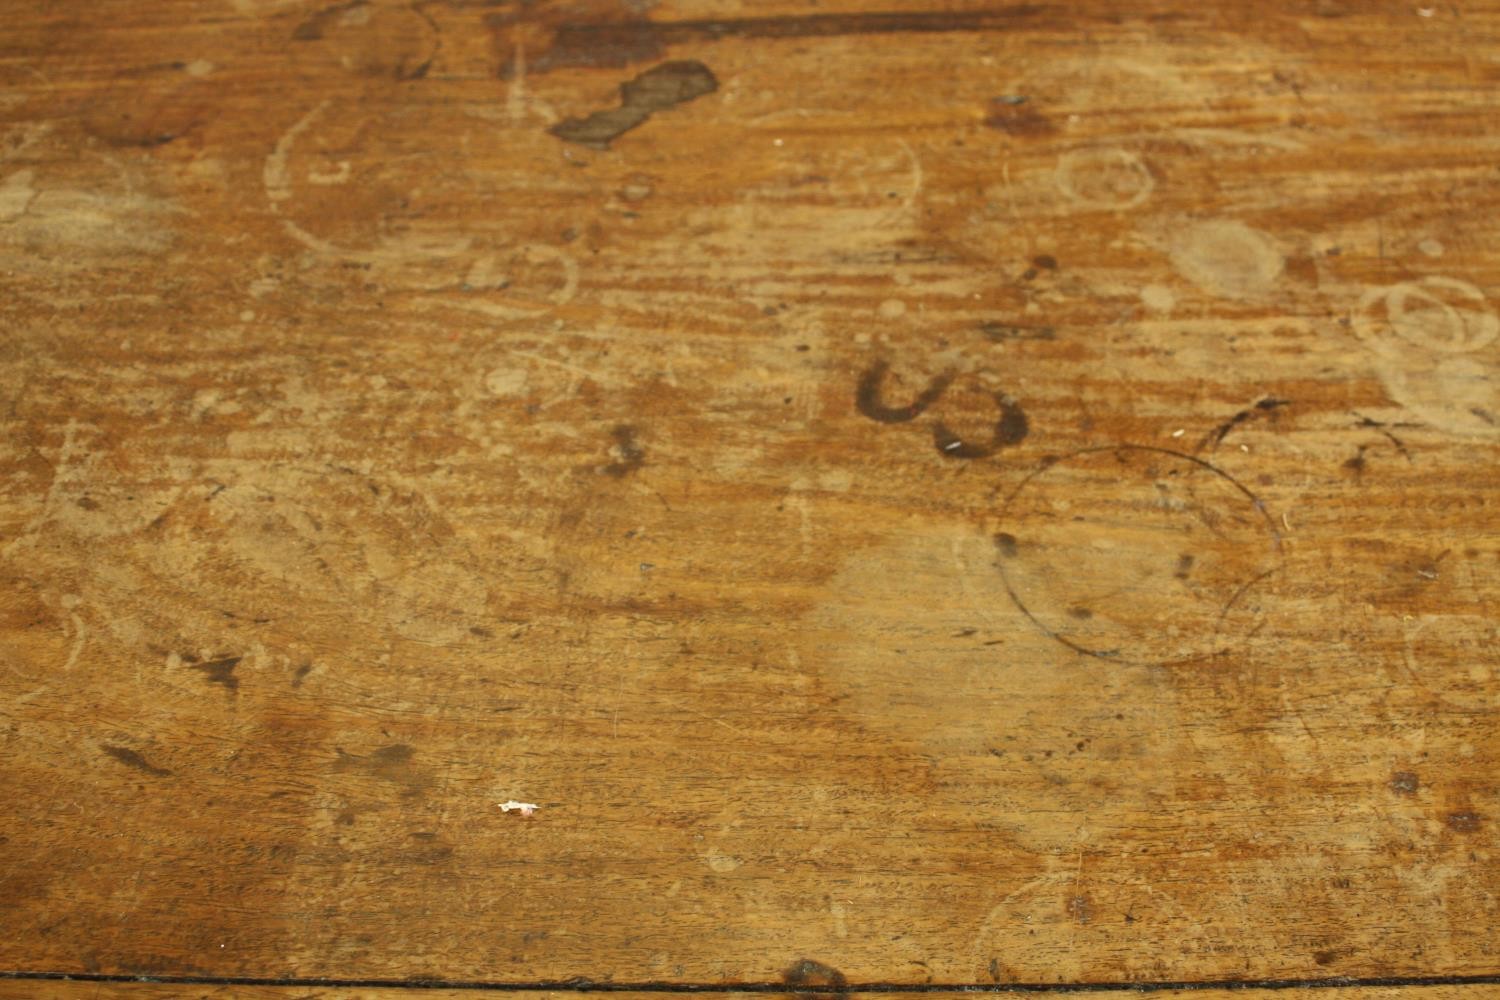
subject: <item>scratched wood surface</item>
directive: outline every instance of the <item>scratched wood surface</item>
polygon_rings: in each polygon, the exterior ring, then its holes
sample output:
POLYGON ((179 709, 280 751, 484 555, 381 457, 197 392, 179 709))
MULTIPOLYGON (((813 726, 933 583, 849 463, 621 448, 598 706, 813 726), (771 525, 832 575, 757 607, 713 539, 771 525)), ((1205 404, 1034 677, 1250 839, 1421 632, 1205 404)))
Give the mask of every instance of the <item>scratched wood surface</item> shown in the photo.
POLYGON ((1495 612, 1500 580, 1500 4, 1334 0, 1046 5, 807 3, 197 0, 10 0, 0 23, 0 591, 0 971, 494 982, 765 983, 806 968, 827 984, 1191 981, 1481 975, 1500 972, 1500 659, 1495 612))

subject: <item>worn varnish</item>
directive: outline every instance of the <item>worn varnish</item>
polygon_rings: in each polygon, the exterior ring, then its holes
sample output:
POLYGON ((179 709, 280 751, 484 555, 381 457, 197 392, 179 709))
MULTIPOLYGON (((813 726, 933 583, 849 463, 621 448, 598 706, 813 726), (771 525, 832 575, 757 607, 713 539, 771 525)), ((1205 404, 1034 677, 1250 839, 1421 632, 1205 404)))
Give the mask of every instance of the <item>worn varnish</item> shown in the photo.
MULTIPOLYGON (((1045 5, 808 3, 197 0, 16 0, 0 24, 0 630, 0 972, 449 982, 732 984, 812 985, 1193 982, 1499 974, 1500 920, 1500 491, 1500 4, 1333 0, 1045 5)), ((311 989, 6 983, 16 996, 302 996, 311 989)))

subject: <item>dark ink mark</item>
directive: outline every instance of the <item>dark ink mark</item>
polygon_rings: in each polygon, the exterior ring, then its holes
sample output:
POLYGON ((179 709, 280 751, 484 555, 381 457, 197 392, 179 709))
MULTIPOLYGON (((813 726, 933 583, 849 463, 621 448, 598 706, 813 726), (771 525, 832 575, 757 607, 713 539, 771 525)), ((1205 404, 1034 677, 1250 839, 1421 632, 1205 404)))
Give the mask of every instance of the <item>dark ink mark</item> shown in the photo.
POLYGON ((1413 795, 1418 791, 1420 784, 1418 776, 1414 772, 1401 771, 1393 773, 1388 783, 1393 792, 1404 795, 1413 795))
POLYGON ((1452 812, 1446 818, 1446 825, 1455 832, 1464 833, 1471 833, 1480 830, 1481 818, 1478 813, 1472 811, 1452 812))
POLYGON ((1029 137, 1051 135, 1057 131, 1056 125, 1033 107, 1025 97, 1007 96, 991 99, 989 111, 984 120, 985 125, 1010 135, 1029 137))
POLYGON ((611 432, 615 442, 614 448, 619 456, 619 460, 607 464, 600 470, 605 474, 615 478, 621 478, 641 468, 644 463, 645 452, 636 440, 634 427, 628 425, 617 425, 611 432))
POLYGON ((1190 554, 1182 554, 1179 557, 1174 576, 1178 579, 1183 580, 1187 580, 1195 562, 1194 556, 1190 554))
POLYGON ((1056 339, 1055 327, 1047 326, 1032 327, 996 322, 984 322, 980 324, 980 332, 989 340, 996 343, 1013 340, 1041 340, 1050 341, 1056 339))
POLYGON ((826 964, 810 959, 801 959, 787 968, 782 975, 783 982, 790 987, 810 987, 819 989, 819 993, 798 993, 799 997, 814 997, 831 990, 838 992, 847 990, 847 981, 844 975, 836 969, 826 964))
POLYGON ((1343 467, 1350 470, 1358 477, 1362 475, 1366 466, 1366 461, 1364 457, 1366 446, 1360 445, 1357 450, 1357 454, 1344 462, 1343 467))
POLYGON ((313 666, 311 662, 304 662, 295 671, 292 683, 292 687, 300 687, 303 681, 312 670, 313 666))
MULTIPOLYGON (((659 57, 669 46, 728 38, 783 39, 879 34, 976 32, 1008 29, 1053 9, 1039 5, 1015 5, 994 10, 968 13, 940 11, 886 12, 689 20, 659 23, 643 20, 585 23, 564 23, 557 28, 549 50, 527 59, 527 70, 533 73, 569 67, 619 67, 659 57)), ((513 23, 514 15, 493 15, 487 21, 493 28, 513 23)), ((517 68, 509 63, 502 68, 502 76, 512 76, 517 68)))
POLYGON ((1204 447, 1211 445, 1216 447, 1233 429, 1256 415, 1256 411, 1269 412, 1290 404, 1289 400, 1269 397, 1256 402, 1252 409, 1242 410, 1216 428, 1199 446, 1200 450, 1204 447))
POLYGON ((1360 421, 1356 426, 1369 428, 1378 430, 1384 437, 1388 439, 1398 451, 1410 464, 1414 460, 1406 447, 1403 441, 1390 432, 1387 428, 1393 426, 1398 428, 1420 426, 1415 424, 1400 424, 1388 425, 1356 413, 1355 415, 1360 417, 1360 421))
POLYGON ((170 776, 173 772, 153 765, 137 752, 129 748, 111 745, 105 745, 101 748, 110 756, 124 764, 150 775, 158 777, 170 776))
MULTIPOLYGON (((153 149, 169 144, 181 136, 178 132, 153 132, 150 125, 137 122, 128 115, 122 115, 119 122, 95 123, 89 127, 90 134, 114 147, 123 148, 153 149)), ((191 121, 190 126, 198 123, 191 121)))
POLYGON ((230 656, 216 659, 201 663, 190 664, 191 668, 205 672, 210 683, 220 684, 232 692, 237 692, 239 682, 237 678, 233 676, 233 671, 243 657, 237 656, 230 656))
POLYGON ((549 129, 550 133, 564 140, 600 150, 608 150, 612 140, 647 121, 653 113, 676 106, 717 90, 718 82, 706 65, 693 59, 662 63, 620 86, 621 103, 618 108, 594 113, 584 118, 569 118, 549 129))
MULTIPOLYGON (((1018 497, 1033 480, 1064 460, 1090 455, 1112 453, 1123 466, 1128 462, 1127 453, 1144 453, 1168 456, 1190 463, 1221 478, 1246 499, 1262 519, 1278 553, 1281 547, 1280 536, 1264 502, 1242 483, 1202 457, 1168 448, 1124 444, 1081 449, 1064 456, 1048 455, 1042 457, 1033 471, 1012 489, 1000 513, 1002 524, 1011 520, 1011 509, 1018 497)), ((1042 633, 1079 654, 1115 662, 1133 662, 1126 659, 1119 648, 1097 649, 1087 647, 1050 627, 1022 600, 1008 574, 1003 558, 994 564, 1001 574, 1007 594, 1015 605, 1042 633)), ((1254 587, 1277 572, 1274 567, 1245 581, 1222 606, 1219 616, 1221 623, 1233 607, 1254 587)), ((996 545, 1004 553, 1004 544, 997 534, 996 545)), ((1155 475, 1148 467, 1148 474, 1155 475)))
POLYGON ((994 536, 995 547, 1004 558, 1015 558, 1018 552, 1017 538, 1009 533, 1001 532, 994 536))
POLYGON ((1320 950, 1314 954, 1314 959, 1317 964, 1321 966, 1325 966, 1333 963, 1338 958, 1339 952, 1332 950, 1320 950))
POLYGON ((951 372, 946 372, 932 379, 924 390, 909 404, 899 407, 887 407, 881 400, 881 387, 890 364, 882 359, 870 367, 860 379, 856 392, 856 405, 860 413, 873 420, 884 423, 900 423, 912 421, 934 403, 947 389, 954 377, 951 372))
POLYGON ((940 422, 934 425, 933 432, 934 443, 940 453, 948 457, 968 459, 988 457, 1000 449, 1019 443, 1027 436, 1029 429, 1027 418, 1017 402, 1004 393, 996 393, 994 398, 1001 412, 1001 416, 995 427, 991 441, 985 444, 970 444, 956 436, 947 426, 940 422))

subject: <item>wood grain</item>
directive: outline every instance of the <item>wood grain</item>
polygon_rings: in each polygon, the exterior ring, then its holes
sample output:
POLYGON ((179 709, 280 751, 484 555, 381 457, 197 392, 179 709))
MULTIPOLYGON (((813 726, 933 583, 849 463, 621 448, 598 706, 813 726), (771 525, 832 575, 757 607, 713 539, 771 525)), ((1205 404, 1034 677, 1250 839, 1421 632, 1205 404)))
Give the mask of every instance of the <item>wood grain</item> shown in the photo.
MULTIPOLYGON (((477 997, 505 1000, 561 1000, 578 995, 573 991, 534 991, 409 988, 349 988, 341 987, 147 984, 143 983, 23 982, 0 981, 0 1000, 70 1000, 81 995, 96 1000, 214 1000, 233 997, 237 1000, 440 1000, 472 1000, 477 997)), ((1165 1000, 1244 998, 1248 1000, 1314 1000, 1330 995, 1326 988, 1295 988, 1291 989, 1203 989, 1152 991, 1165 1000)), ((1428 1000, 1493 1000, 1500 988, 1487 985, 1424 987, 1416 994, 1428 1000)), ((1413 993, 1408 987, 1353 987, 1337 989, 1332 995, 1345 1000, 1402 1000, 1413 993)), ((881 996, 899 1000, 955 1000, 973 993, 845 993, 832 995, 858 1000, 881 996)), ((1110 1000, 1139 995, 1138 991, 1104 990, 1088 994, 1110 1000)), ((661 993, 624 991, 610 994, 624 1000, 649 1000, 661 993)), ((766 994, 729 992, 716 995, 740 1000, 766 994)), ((819 994, 770 994, 774 996, 811 996, 819 994)))
POLYGON ((16 1, 0 27, 0 773, 12 794, 0 828, 0 970, 223 977, 702 984, 773 982, 806 959, 854 984, 1181 981, 1490 974, 1500 971, 1500 653, 1500 320, 1500 5, 1333 0, 1048 5, 554 2, 16 1))
MULTIPOLYGON (((0 1000, 67 1000, 84 995, 94 1000, 213 1000, 232 997, 236 1000, 418 1000, 471 1000, 476 997, 522 1000, 532 997, 559 1000, 578 995, 573 991, 537 991, 401 988, 290 987, 229 985, 209 986, 130 983, 40 982, 0 982, 0 1000)), ((1151 993, 1166 1000, 1184 1000, 1189 997, 1218 1000, 1231 996, 1248 1000, 1312 1000, 1330 995, 1325 988, 1215 990, 1168 990, 1151 993)), ((1500 988, 1487 985, 1424 987, 1416 994, 1428 1000, 1493 1000, 1500 988)), ((1393 987, 1353 987, 1337 989, 1333 995, 1346 1000, 1401 1000, 1412 993, 1409 988, 1393 987)), ((882 995, 897 1000, 955 1000, 973 993, 924 992, 920 993, 840 993, 835 995, 860 1000, 882 995)), ((610 994, 624 1000, 647 1000, 661 993, 623 991, 610 994)), ((1088 994, 1110 1000, 1140 994, 1136 991, 1106 990, 1088 994)), ((727 992, 717 996, 747 998, 766 994, 727 992)), ((781 994, 807 996, 816 994, 781 994)))

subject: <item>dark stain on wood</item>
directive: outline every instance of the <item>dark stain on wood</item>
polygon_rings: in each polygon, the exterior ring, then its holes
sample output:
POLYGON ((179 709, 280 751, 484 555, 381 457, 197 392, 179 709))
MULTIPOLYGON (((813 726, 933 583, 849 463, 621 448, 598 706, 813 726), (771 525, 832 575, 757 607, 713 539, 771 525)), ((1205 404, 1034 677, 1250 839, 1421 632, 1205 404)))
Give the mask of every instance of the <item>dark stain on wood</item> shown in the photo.
POLYGON ((550 133, 564 140, 600 150, 607 150, 614 139, 648 120, 655 112, 676 106, 717 90, 718 81, 708 67, 695 60, 665 62, 641 74, 620 87, 621 103, 619 107, 594 113, 582 118, 569 118, 548 129, 550 133))
POLYGON ((138 752, 126 747, 111 745, 102 745, 103 751, 111 757, 125 765, 155 777, 164 777, 172 775, 171 771, 151 764, 138 752))
POLYGON ((1050 326, 1030 326, 988 321, 980 324, 980 332, 989 340, 996 343, 1015 340, 1040 340, 1049 341, 1057 339, 1055 329, 1050 326))
MULTIPOLYGON (((1041 15, 1054 9, 1046 6, 1021 4, 985 11, 904 11, 836 13, 654 22, 644 19, 570 23, 559 25, 547 50, 527 59, 528 72, 541 72, 570 67, 618 68, 660 57, 671 46, 687 43, 715 42, 723 39, 792 39, 887 34, 926 34, 994 31, 1036 25, 1041 15)), ((509 26, 517 21, 514 15, 491 15, 491 27, 509 26)), ((509 62, 502 66, 502 75, 509 76, 515 69, 509 62)))
POLYGON ((1460 833, 1471 833, 1476 832, 1480 829, 1482 818, 1477 812, 1465 810, 1448 814, 1445 821, 1450 830, 1460 833))
POLYGON ((941 397, 953 380, 953 373, 944 373, 932 379, 924 389, 907 405, 893 407, 885 405, 882 399, 882 385, 889 368, 889 362, 882 360, 872 365, 861 377, 856 389, 856 406, 860 413, 873 420, 884 423, 904 423, 915 419, 941 397))
POLYGON ((614 441, 613 452, 618 456, 616 460, 602 467, 601 472, 614 478, 622 478, 642 467, 644 463, 645 451, 637 441, 635 429, 629 425, 618 425, 611 431, 614 441))
POLYGON ((783 983, 791 987, 805 989, 812 988, 818 992, 799 992, 797 996, 806 998, 828 993, 846 991, 848 987, 847 979, 837 968, 815 960, 804 958, 793 963, 782 974, 783 983))
POLYGON ((208 682, 221 685, 231 692, 237 692, 239 685, 239 680, 234 675, 235 668, 243 657, 237 656, 219 658, 201 663, 190 664, 190 668, 206 673, 208 682))
POLYGON ((1026 97, 1008 95, 991 99, 984 123, 988 127, 1012 136, 1024 138, 1047 136, 1056 133, 1057 127, 1052 121, 1038 111, 1026 97))
POLYGON ((982 443, 966 442, 941 422, 934 425, 933 432, 934 443, 940 453, 949 458, 972 459, 988 457, 1000 449, 1020 443, 1029 434, 1029 423, 1023 410, 1017 402, 1004 393, 996 393, 994 398, 1001 415, 995 426, 990 441, 982 443))

